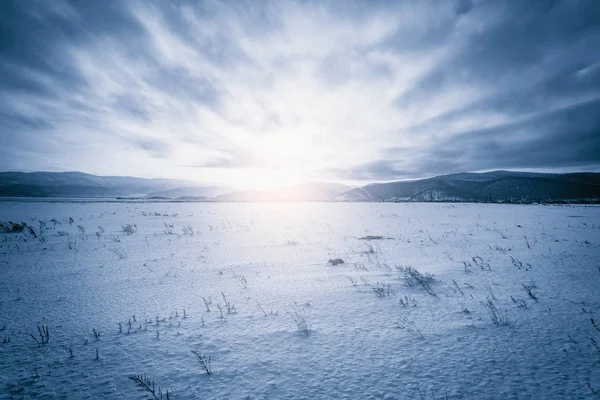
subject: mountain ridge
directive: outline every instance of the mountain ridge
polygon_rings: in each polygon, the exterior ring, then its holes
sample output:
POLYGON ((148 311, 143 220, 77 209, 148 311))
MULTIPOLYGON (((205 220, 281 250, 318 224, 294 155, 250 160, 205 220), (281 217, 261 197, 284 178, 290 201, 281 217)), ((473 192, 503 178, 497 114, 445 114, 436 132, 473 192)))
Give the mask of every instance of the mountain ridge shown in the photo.
POLYGON ((392 182, 377 184, 371 184, 345 193, 332 200, 337 201, 376 201, 383 202, 406 201, 454 201, 477 202, 521 202, 595 200, 600 199, 600 173, 569 173, 565 174, 549 173, 535 173, 515 171, 504 171, 500 170, 482 173, 463 173, 444 175, 418 180, 392 182))
POLYGON ((300 201, 375 202, 587 202, 600 200, 600 173, 588 172, 562 173, 546 173, 497 170, 483 173, 463 172, 411 180, 369 184, 354 188, 342 184, 329 182, 310 182, 269 190, 255 190, 232 191, 228 188, 215 186, 199 186, 189 181, 160 178, 142 178, 122 176, 100 176, 78 172, 0 172, 0 197, 43 197, 118 198, 122 199, 133 198, 140 200, 150 199, 190 201, 237 202, 289 202, 300 201))

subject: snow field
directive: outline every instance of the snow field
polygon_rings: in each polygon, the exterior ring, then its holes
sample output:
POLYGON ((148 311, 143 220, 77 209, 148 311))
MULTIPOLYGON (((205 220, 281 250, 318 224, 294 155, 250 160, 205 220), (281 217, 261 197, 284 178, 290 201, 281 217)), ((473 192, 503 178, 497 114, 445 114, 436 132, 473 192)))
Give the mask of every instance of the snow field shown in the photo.
POLYGON ((600 207, 577 206, 333 203, 275 204, 47 202, 1 202, 0 221, 26 222, 35 232, 0 233, 0 342, 10 336, 10 343, 0 343, 0 398, 153 398, 128 379, 133 375, 146 375, 174 399, 291 399, 295 398, 404 399, 586 399, 600 391, 600 354, 591 339, 600 344, 600 334, 590 322, 600 320, 600 207), (417 280, 407 280, 411 272, 434 274, 428 291, 417 280), (39 346, 30 335, 38 336, 37 325, 49 327, 49 343, 39 346), (210 358, 212 374, 206 373, 192 349, 210 358), (495 325, 486 304, 493 304, 501 321, 495 325), (343 258, 344 264, 330 265, 328 259, 343 258))

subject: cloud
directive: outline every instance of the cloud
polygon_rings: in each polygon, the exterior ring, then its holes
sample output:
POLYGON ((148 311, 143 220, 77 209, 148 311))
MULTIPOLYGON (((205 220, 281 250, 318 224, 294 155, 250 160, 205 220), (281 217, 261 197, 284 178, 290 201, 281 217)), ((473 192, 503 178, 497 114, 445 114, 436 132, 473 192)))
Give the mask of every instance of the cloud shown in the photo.
POLYGON ((352 167, 345 170, 326 171, 332 175, 336 175, 348 180, 388 180, 413 178, 440 174, 440 171, 477 171, 493 169, 544 169, 551 165, 555 168, 586 167, 597 171, 600 160, 600 98, 533 117, 523 121, 463 132, 451 138, 444 139, 415 153, 413 149, 390 147, 384 152, 387 159, 352 167))
POLYGON ((346 169, 340 168, 332 168, 323 172, 330 176, 334 176, 344 180, 353 181, 386 180, 394 179, 400 177, 407 177, 406 173, 395 166, 393 161, 387 160, 376 160, 378 161, 369 162, 346 169))
POLYGON ((172 146, 167 142, 163 140, 158 139, 146 138, 135 138, 133 141, 134 146, 139 149, 146 152, 155 158, 167 158, 172 150, 172 146))
POLYGON ((163 1, 106 3, 61 0, 35 3, 35 7, 16 1, 1 2, 0 11, 0 134, 4 169, 45 169, 49 166, 112 175, 168 176, 231 184, 246 184, 259 175, 266 180, 325 179, 353 181, 388 180, 470 170, 502 168, 597 168, 600 163, 594 152, 600 139, 597 102, 600 97, 600 60, 595 49, 600 47, 600 5, 594 1, 503 2, 468 0, 441 2, 279 2, 163 1))

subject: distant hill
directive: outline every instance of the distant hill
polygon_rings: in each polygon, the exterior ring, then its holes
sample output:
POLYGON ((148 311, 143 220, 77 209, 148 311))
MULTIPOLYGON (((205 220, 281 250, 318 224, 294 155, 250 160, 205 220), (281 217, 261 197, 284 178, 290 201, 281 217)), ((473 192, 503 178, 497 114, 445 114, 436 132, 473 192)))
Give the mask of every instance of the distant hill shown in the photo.
POLYGON ((316 182, 306 183, 286 187, 272 190, 249 190, 230 193, 218 196, 214 199, 217 201, 243 202, 257 202, 268 201, 277 202, 328 201, 349 190, 349 186, 336 183, 316 182))
POLYGON ((411 181, 404 181, 369 185, 346 192, 334 198, 335 201, 375 201, 379 202, 408 201, 422 202, 433 201, 464 201, 523 202, 546 201, 575 201, 600 199, 600 173, 581 173, 557 174, 499 171, 484 173, 463 173, 439 176, 431 178, 411 181))
POLYGON ((65 172, 61 173, 47 172, 34 172, 30 173, 18 172, 0 172, 0 196, 29 197, 120 197, 143 196, 153 192, 169 190, 191 185, 189 182, 179 180, 163 179, 147 179, 131 177, 99 176, 77 172, 65 172))
POLYGON ((158 199, 190 201, 326 201, 352 188, 341 184, 333 183, 307 183, 269 191, 252 190, 226 193, 231 189, 213 186, 196 186, 189 182, 181 180, 163 179, 149 179, 130 177, 99 176, 78 172, 34 172, 30 173, 18 172, 0 172, 0 197, 72 197, 113 198, 158 199))
POLYGON ((190 187, 184 187, 166 190, 151 192, 145 197, 161 197, 175 199, 211 198, 231 191, 231 189, 214 186, 208 186, 204 187, 200 186, 194 186, 190 187))

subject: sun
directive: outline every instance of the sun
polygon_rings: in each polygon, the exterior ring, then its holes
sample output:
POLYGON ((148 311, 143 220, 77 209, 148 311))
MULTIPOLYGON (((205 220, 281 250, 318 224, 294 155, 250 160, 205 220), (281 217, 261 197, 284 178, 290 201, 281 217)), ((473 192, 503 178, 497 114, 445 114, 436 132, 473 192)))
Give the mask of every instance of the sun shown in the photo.
POLYGON ((250 187, 260 189, 268 189, 291 185, 309 180, 312 168, 307 156, 310 149, 300 135, 274 135, 258 141, 253 150, 255 160, 253 164, 247 168, 244 168, 243 174, 245 183, 250 187))
POLYGON ((245 168, 239 171, 238 177, 240 178, 238 185, 242 188, 247 189, 268 190, 293 185, 305 181, 301 174, 294 171, 289 171, 282 169, 252 168, 245 168))

